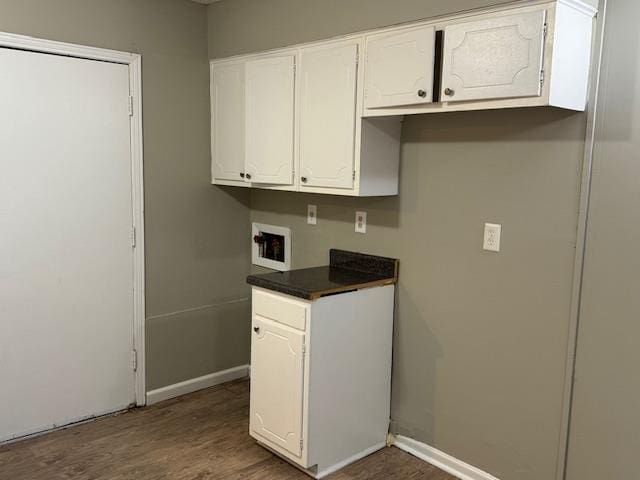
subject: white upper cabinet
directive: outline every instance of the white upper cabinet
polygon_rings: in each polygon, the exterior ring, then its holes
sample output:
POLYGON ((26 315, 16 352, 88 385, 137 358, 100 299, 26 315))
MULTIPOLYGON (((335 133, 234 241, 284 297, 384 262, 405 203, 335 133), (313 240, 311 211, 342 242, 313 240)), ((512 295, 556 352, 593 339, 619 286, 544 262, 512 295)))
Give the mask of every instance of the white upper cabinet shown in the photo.
POLYGON ((256 434, 297 457, 302 455, 302 435, 304 368, 304 333, 254 314, 253 321, 253 334, 251 360, 252 369, 251 376, 251 403, 250 430, 256 434))
POLYGON ((541 96, 546 10, 540 10, 512 15, 501 15, 483 20, 450 25, 444 28, 444 38, 441 100, 449 102, 516 97, 541 96))
POLYGON ((405 115, 473 110, 552 106, 579 111, 585 110, 587 102, 595 8, 579 0, 550 0, 546 2, 524 0, 495 7, 347 36, 343 38, 284 48, 276 51, 211 62, 212 183, 216 184, 353 196, 397 195, 402 120, 405 115))
POLYGON ((421 27, 368 36, 366 43, 366 63, 364 108, 369 109, 431 103, 433 98, 434 55, 435 49, 435 29, 431 26, 421 26, 421 27))
POLYGON ((241 181, 244 177, 245 148, 244 139, 245 120, 244 113, 244 77, 245 73, 244 62, 218 64, 211 67, 211 93, 212 113, 211 117, 212 127, 211 136, 212 158, 212 175, 214 179, 234 181, 241 181))
POLYGON ((245 66, 246 70, 245 80, 246 86, 245 123, 246 127, 245 136, 245 180, 249 182, 282 185, 292 185, 294 166, 294 142, 295 54, 273 56, 247 61, 245 66))
POLYGON ((300 56, 300 84, 299 137, 300 187, 302 191, 307 187, 324 187, 346 189, 353 189, 354 153, 356 121, 356 100, 358 43, 353 41, 302 49, 300 56))

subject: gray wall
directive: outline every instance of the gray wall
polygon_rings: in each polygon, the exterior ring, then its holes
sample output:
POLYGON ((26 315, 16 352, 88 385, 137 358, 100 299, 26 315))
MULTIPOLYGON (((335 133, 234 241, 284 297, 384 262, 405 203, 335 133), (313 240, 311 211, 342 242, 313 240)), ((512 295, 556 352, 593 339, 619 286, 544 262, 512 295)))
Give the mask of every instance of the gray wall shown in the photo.
POLYGON ((0 31, 140 53, 143 57, 147 299, 148 328, 147 333, 148 389, 154 388, 245 363, 248 359, 248 302, 224 303, 247 297, 244 275, 248 267, 247 247, 248 197, 246 192, 215 188, 209 185, 209 117, 206 7, 186 0, 2 0, 0 10, 0 31))
POLYGON ((637 370, 640 363, 640 168, 640 35, 636 24, 640 14, 640 4, 634 0, 613 0, 608 3, 595 149, 577 353, 575 390, 570 435, 567 480, 632 479, 640 478, 638 455, 640 451, 640 375, 637 370))
MULTIPOLYGON (((300 267, 326 264, 328 248, 337 247, 397 257, 401 263, 395 334, 392 409, 395 431, 423 441, 506 480, 553 480, 558 454, 578 208, 580 173, 584 147, 585 114, 543 108, 414 116, 404 119, 399 197, 359 199, 252 190, 251 220, 291 226, 293 233, 293 266, 300 267), (503 223, 503 243, 500 255, 481 251, 484 221, 503 223), (368 234, 360 235, 352 230, 355 209, 368 211, 368 234), (306 204, 318 204, 318 226, 305 225, 306 204)), ((209 6, 209 53, 212 58, 260 50, 488 4, 495 1, 353 0, 349 1, 293 0, 226 0, 209 6)))

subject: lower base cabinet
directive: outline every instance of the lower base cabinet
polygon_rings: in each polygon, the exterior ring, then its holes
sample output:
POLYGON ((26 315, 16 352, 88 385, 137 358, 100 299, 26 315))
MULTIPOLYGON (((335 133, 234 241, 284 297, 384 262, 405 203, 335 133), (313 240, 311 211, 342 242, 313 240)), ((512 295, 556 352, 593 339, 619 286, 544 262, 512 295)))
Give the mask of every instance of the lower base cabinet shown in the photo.
POLYGON ((250 435, 262 445, 303 470, 314 478, 321 478, 385 446, 389 423, 394 301, 394 284, 329 296, 310 301, 256 287, 252 288, 252 334, 251 369, 250 435))

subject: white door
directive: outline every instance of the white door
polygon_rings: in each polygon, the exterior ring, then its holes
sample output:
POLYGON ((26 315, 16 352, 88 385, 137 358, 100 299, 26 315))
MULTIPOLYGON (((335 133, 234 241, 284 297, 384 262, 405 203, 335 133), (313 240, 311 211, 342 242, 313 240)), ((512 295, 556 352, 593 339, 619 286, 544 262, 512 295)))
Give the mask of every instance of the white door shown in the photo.
POLYGON ((297 456, 301 456, 304 368, 304 333, 282 324, 254 315, 251 361, 251 382, 250 429, 270 443, 283 448, 297 456))
POLYGON ((245 140, 244 135, 245 94, 244 87, 244 62, 213 65, 211 71, 211 103, 212 113, 211 117, 212 164, 212 175, 214 179, 241 181, 244 179, 244 144, 245 140))
POLYGON ((134 402, 134 375, 132 366, 133 310, 132 187, 128 103, 130 70, 124 65, 0 48, 0 441, 10 439, 96 415, 123 409, 134 402))
POLYGON ((500 98, 538 96, 541 94, 541 72, 543 63, 545 10, 501 16, 480 21, 452 25, 445 28, 444 37, 442 85, 441 101, 482 100, 500 98))
POLYGON ((310 48, 302 51, 300 69, 300 115, 299 140, 301 186, 344 188, 349 189, 353 187, 353 175, 358 43, 351 42, 317 48, 310 48))
POLYGON ((435 43, 435 29, 431 27, 420 27, 399 32, 381 34, 368 37, 366 44, 365 93, 364 108, 379 108, 418 104, 431 103, 433 98, 433 86, 435 43))
POLYGON ((295 55, 282 55, 246 62, 246 106, 245 110, 246 126, 246 143, 245 178, 247 182, 292 185, 294 161, 294 103, 295 55))

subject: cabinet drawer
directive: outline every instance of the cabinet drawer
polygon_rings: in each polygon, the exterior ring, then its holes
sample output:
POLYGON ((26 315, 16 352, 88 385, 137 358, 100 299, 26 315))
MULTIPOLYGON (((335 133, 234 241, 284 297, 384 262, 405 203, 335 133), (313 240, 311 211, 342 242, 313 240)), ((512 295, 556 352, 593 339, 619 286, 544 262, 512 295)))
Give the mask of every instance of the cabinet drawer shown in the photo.
POLYGON ((253 314, 258 315, 300 330, 305 330, 306 324, 308 306, 300 302, 287 298, 284 296, 273 294, 253 289, 252 298, 253 314))

